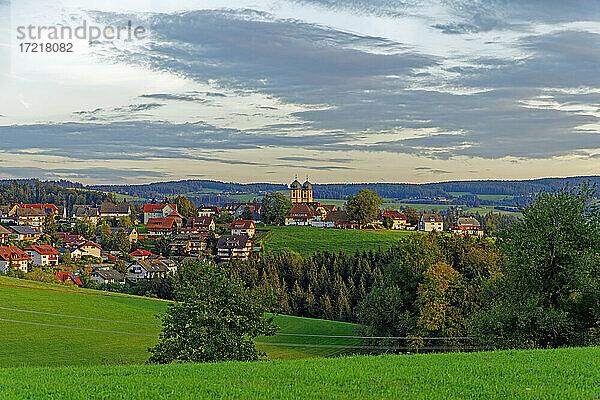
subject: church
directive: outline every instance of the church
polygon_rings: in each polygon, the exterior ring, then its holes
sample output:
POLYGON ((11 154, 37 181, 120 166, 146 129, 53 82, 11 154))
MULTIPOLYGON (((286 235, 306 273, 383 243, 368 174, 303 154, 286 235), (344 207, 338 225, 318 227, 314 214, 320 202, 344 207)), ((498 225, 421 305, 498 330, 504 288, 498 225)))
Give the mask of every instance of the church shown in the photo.
POLYGON ((312 184, 307 180, 302 184, 296 179, 290 184, 290 199, 293 204, 309 203, 313 203, 313 191, 312 184))

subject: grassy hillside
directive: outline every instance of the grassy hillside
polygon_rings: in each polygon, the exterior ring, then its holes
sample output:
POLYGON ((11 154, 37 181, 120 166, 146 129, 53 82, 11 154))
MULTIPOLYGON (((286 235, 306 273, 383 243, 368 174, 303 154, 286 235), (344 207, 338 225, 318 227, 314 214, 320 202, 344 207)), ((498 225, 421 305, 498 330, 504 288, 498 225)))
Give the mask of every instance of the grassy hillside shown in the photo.
MULTIPOLYGON (((168 303, 164 301, 56 285, 50 285, 4 277, 0 277, 0 335, 2 342, 0 349, 0 367, 25 366, 90 365, 144 363, 150 354, 145 350, 154 344, 160 331, 159 322, 155 315, 164 311, 168 303), (35 311, 35 313, 15 310, 35 311), (41 313, 60 314, 51 315, 41 313)), ((269 358, 283 358, 287 359, 334 355, 340 354, 348 349, 337 347, 307 347, 306 344, 327 344, 322 338, 297 336, 287 336, 291 334, 309 335, 313 334, 354 335, 355 325, 337 322, 299 318, 279 315, 275 321, 281 326, 281 336, 257 339, 259 349, 267 351, 269 358)), ((336 340, 336 345, 352 342, 336 340)))
POLYGON ((194 398, 247 399, 269 398, 338 399, 501 399, 595 399, 600 393, 598 366, 600 362, 600 350, 596 348, 553 350, 442 354, 338 358, 248 363, 188 364, 153 366, 148 365, 84 368, 42 368, 0 369, 0 391, 4 399, 46 398, 145 399, 190 399, 194 398))
POLYGON ((354 230, 324 229, 302 226, 282 226, 280 227, 273 227, 271 232, 263 238, 263 245, 267 251, 271 250, 276 251, 285 248, 289 248, 302 254, 307 255, 311 254, 316 251, 337 251, 342 250, 348 253, 353 253, 356 249, 363 250, 376 249, 380 247, 384 248, 396 243, 402 236, 413 234, 415 232, 405 231, 379 230, 354 230))

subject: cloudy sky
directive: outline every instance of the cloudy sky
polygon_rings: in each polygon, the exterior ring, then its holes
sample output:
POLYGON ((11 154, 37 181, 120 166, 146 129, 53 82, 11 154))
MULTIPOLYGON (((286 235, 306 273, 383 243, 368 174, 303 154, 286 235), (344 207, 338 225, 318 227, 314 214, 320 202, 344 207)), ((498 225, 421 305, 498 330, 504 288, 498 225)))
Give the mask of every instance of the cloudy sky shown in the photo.
POLYGON ((316 182, 425 182, 460 179, 499 179, 600 174, 600 2, 585 0, 251 0, 174 1, 0 0, 0 178, 22 177, 61 178, 88 183, 132 183, 191 178, 203 178, 248 182, 287 182, 296 174, 316 182), (73 54, 22 54, 18 26, 81 26, 84 20, 88 26, 143 26, 149 32, 143 40, 65 40, 74 43, 73 54))

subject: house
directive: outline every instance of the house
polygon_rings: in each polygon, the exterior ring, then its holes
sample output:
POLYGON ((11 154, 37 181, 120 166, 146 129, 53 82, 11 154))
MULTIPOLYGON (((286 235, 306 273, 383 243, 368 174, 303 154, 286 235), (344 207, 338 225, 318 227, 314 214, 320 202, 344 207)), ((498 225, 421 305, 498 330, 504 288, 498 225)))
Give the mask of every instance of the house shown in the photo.
POLYGON ((49 245, 31 245, 23 249, 31 259, 33 264, 36 265, 43 266, 58 265, 59 262, 58 257, 61 253, 53 247, 49 245))
POLYGON ((28 267, 31 260, 29 256, 22 250, 15 246, 0 246, 0 272, 5 273, 12 269, 19 269, 24 272, 28 272, 28 267))
POLYGON ((387 210, 380 213, 378 220, 382 222, 386 217, 391 219, 392 225, 388 229, 398 230, 401 229, 405 229, 407 222, 407 216, 395 210, 387 210))
POLYGON ((8 229, 12 232, 11 236, 16 240, 21 241, 28 241, 35 242, 40 238, 42 234, 38 230, 34 229, 30 226, 24 225, 17 225, 15 226, 10 226, 8 229))
POLYGON ((185 233, 180 233, 174 237, 170 245, 172 254, 183 256, 198 256, 207 249, 207 243, 206 241, 207 235, 200 233, 187 232, 185 233))
POLYGON ((21 204, 20 207, 28 209, 38 209, 44 211, 44 213, 49 214, 63 218, 67 218, 65 206, 57 206, 53 204, 21 204))
POLYGON ((296 203, 288 213, 285 218, 284 222, 286 226, 293 225, 300 225, 307 226, 311 225, 315 218, 318 214, 312 207, 307 204, 301 203, 296 203))
POLYGON ((427 232, 433 231, 437 231, 439 232, 443 231, 444 227, 444 222, 443 218, 440 214, 434 213, 426 213, 421 216, 419 223, 419 230, 427 232))
POLYGON ((89 205, 73 205, 73 212, 72 217, 76 220, 87 220, 96 225, 100 218, 100 209, 97 207, 89 205))
POLYGON ((115 218, 115 219, 123 217, 130 216, 131 214, 131 206, 127 203, 122 203, 114 204, 116 203, 103 202, 100 207, 100 218, 115 218))
POLYGON ((124 284, 125 282, 125 275, 118 271, 110 268, 106 269, 98 269, 94 271, 90 275, 90 279, 95 282, 101 284, 105 284, 116 283, 116 282, 124 284))
POLYGON ((0 245, 8 243, 9 239, 10 241, 11 231, 4 227, 5 226, 0 225, 0 245))
POLYGON ((169 235, 175 232, 177 228, 176 220, 172 218, 152 218, 148 220, 146 227, 149 236, 154 236, 169 235))
POLYGON ((451 227, 450 231, 455 234, 474 235, 482 237, 485 234, 478 220, 472 217, 459 217, 456 223, 451 227))
POLYGON ((129 266, 126 275, 129 280, 136 282, 142 279, 151 279, 156 277, 163 278, 170 274, 176 272, 176 265, 174 269, 168 265, 171 263, 163 261, 161 258, 155 258, 153 259, 148 259, 136 261, 129 266))
POLYGON ((253 220, 234 220, 230 226, 231 231, 231 235, 246 235, 252 238, 255 234, 256 228, 253 220))
POLYGON ((46 217, 46 213, 43 209, 37 208, 26 208, 16 205, 10 210, 8 214, 8 218, 12 218, 15 224, 20 225, 27 225, 37 229, 41 232, 46 217))
POLYGON ((136 261, 143 260, 148 258, 154 256, 154 254, 144 249, 138 249, 128 254, 136 261))
POLYGON ((238 258, 246 261, 253 249, 253 243, 251 238, 247 235, 224 235, 219 238, 217 245, 217 251, 218 257, 222 260, 229 260, 233 258, 238 258))
POLYGON ((176 211, 174 211, 165 218, 169 219, 173 219, 175 222, 177 228, 181 228, 183 224, 183 216, 176 211))
POLYGON ((347 212, 343 210, 335 210, 328 213, 324 220, 324 227, 327 228, 345 229, 351 227, 348 216, 347 212))
POLYGON ((201 217, 212 217, 220 213, 220 211, 219 207, 215 206, 202 206, 198 211, 198 216, 201 217))
MULTIPOLYGON (((114 238, 122 229, 124 231, 130 243, 133 243, 138 241, 138 233, 136 228, 111 227, 110 228, 111 234, 114 238)), ((97 232, 98 236, 102 233, 100 228, 97 232)))
POLYGON ((252 219, 257 221, 260 220, 260 212, 262 207, 262 203, 240 203, 238 207, 233 214, 234 218, 238 218, 239 217, 247 210, 249 210, 252 214, 252 219))
POLYGON ((72 249, 71 254, 72 258, 77 259, 81 259, 85 257, 93 257, 97 258, 102 259, 102 249, 100 245, 95 243, 91 241, 87 241, 79 245, 73 250, 72 249))
POLYGON ((150 219, 157 218, 165 218, 174 212, 177 212, 177 204, 145 204, 143 208, 143 221, 146 225, 150 219))
POLYGON ((195 232, 205 232, 214 231, 216 227, 215 221, 213 217, 191 217, 186 222, 186 226, 182 231, 195 232))
POLYGON ((87 242, 87 240, 84 236, 77 234, 72 234, 64 232, 58 232, 57 234, 60 241, 62 241, 65 247, 69 248, 73 248, 73 249, 86 242, 87 242))

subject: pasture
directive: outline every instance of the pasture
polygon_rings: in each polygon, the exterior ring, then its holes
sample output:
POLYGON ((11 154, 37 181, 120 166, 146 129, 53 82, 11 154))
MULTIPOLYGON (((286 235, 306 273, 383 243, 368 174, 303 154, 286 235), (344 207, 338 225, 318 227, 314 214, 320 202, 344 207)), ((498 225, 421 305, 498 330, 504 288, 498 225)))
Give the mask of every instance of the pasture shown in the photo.
POLYGON ((271 232, 263 237, 262 243, 266 251, 276 251, 288 248, 304 255, 309 255, 317 251, 324 251, 337 252, 342 250, 346 253, 353 253, 357 250, 375 250, 379 247, 386 248, 391 246, 401 238, 416 233, 411 231, 391 230, 358 230, 326 229, 307 226, 281 226, 271 228, 271 232))
MULTIPOLYGON (((168 302, 146 298, 78 288, 69 286, 46 284, 4 277, 0 277, 0 336, 3 340, 0 349, 0 367, 25 366, 40 366, 124 364, 144 363, 150 357, 146 349, 155 345, 160 329, 160 321, 155 317, 166 309, 168 302)), ((257 347, 273 359, 288 359, 338 355, 352 351, 352 341, 337 340, 334 347, 321 347, 329 342, 324 338, 303 335, 325 334, 334 335, 354 335, 356 326, 352 324, 279 315, 276 319, 281 335, 257 339, 257 347)))
POLYGON ((599 348, 592 348, 499 352, 364 356, 247 363, 237 362, 197 364, 40 368, 20 368, 0 369, 0 392, 4 399, 58 398, 81 399, 260 399, 290 399, 294 398, 313 399, 464 399, 595 399, 600 393, 599 375, 600 353, 599 348))

